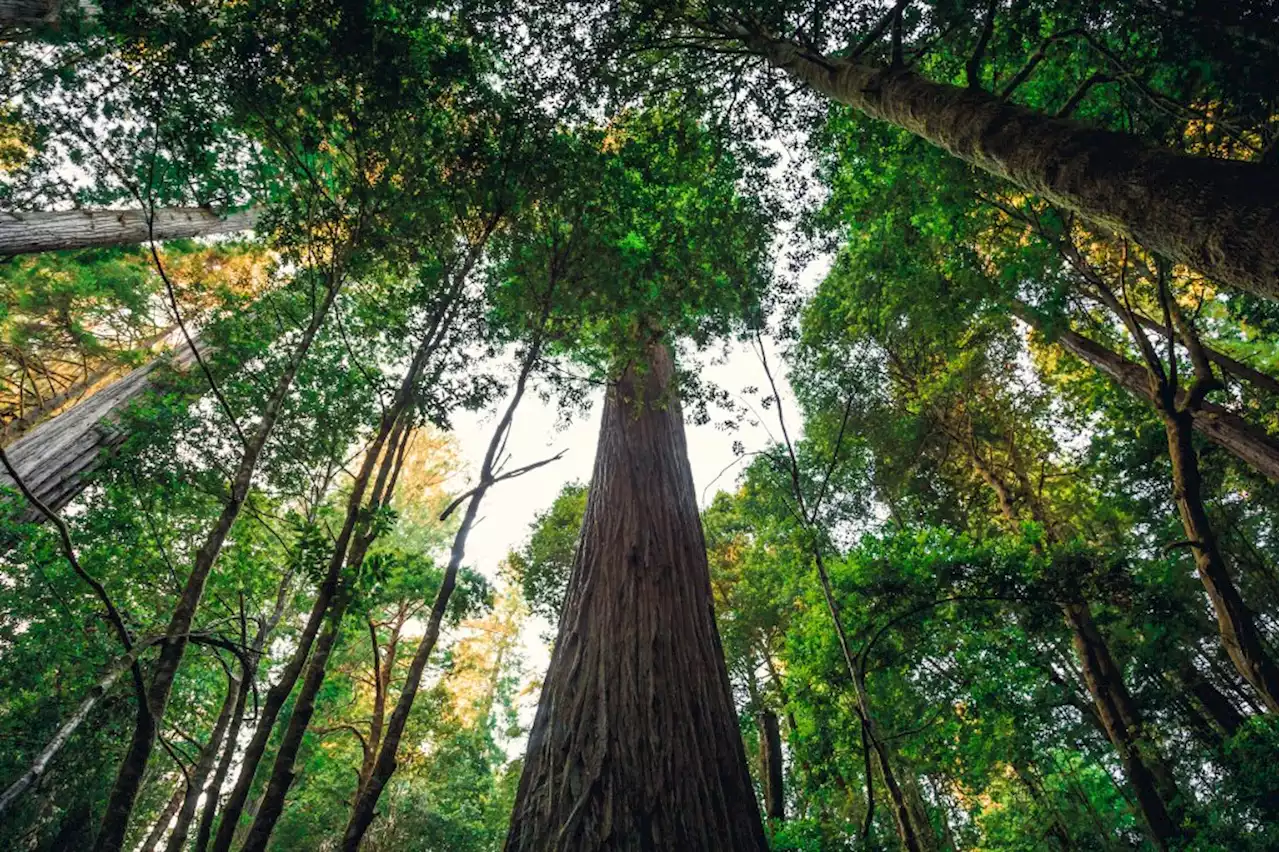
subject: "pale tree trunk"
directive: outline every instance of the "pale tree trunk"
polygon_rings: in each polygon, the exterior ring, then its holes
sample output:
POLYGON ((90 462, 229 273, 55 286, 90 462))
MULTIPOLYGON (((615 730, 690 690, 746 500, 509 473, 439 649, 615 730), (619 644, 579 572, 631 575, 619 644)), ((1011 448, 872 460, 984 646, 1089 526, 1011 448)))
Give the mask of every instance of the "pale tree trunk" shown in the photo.
POLYGON ((1046 115, 1009 102, 983 90, 933 82, 908 69, 882 67, 811 52, 795 42, 741 29, 735 33, 750 49, 822 95, 905 130, 971 164, 1115 232, 1130 237, 1152 251, 1196 269, 1212 279, 1274 302, 1279 300, 1280 256, 1277 247, 1277 170, 1273 166, 1181 154, 1132 136, 1046 115))
MULTIPOLYGON (((85 399, 32 429, 5 449, 13 465, 35 496, 55 512, 66 506, 87 485, 87 478, 97 469, 105 455, 127 438, 127 433, 117 425, 120 416, 128 407, 154 388, 154 373, 167 363, 177 369, 185 369, 195 362, 194 351, 184 341, 170 353, 132 371, 85 399)), ((26 521, 43 520, 43 515, 31 505, 19 516, 26 521)), ((0 486, 13 486, 13 481, 0 470, 0 486)))
POLYGON ((258 208, 251 208, 221 216, 210 209, 201 207, 156 208, 151 227, 143 210, 77 210, 53 212, 0 213, 0 257, 42 252, 146 243, 153 237, 157 241, 251 231, 257 220, 258 208))
MULTIPOLYGON (((495 428, 481 465, 479 483, 467 499, 467 507, 452 544, 449 560, 430 612, 425 630, 411 661, 397 702, 382 734, 376 757, 366 781, 360 787, 342 842, 343 852, 355 852, 376 815, 377 804, 397 765, 396 756, 428 661, 434 650, 465 553, 466 543, 487 490, 495 484, 495 467, 510 430, 515 412, 522 399, 539 353, 540 337, 532 342, 524 357, 512 398, 495 428)), ((252 852, 246 844, 246 852, 252 852)))
POLYGON ((59 728, 55 735, 37 755, 31 766, 0 795, 0 815, 47 772, 49 765, 91 713, 93 709, 121 676, 135 665, 143 651, 159 642, 161 637, 136 642, 124 657, 114 663, 91 689, 72 714, 59 728))
POLYGON ((170 620, 148 691, 149 724, 143 724, 141 716, 117 776, 95 846, 96 852, 117 852, 121 849, 138 790, 169 700, 173 682, 186 650, 191 626, 195 618, 209 575, 217 561, 224 543, 247 497, 260 456, 282 410, 295 377, 339 290, 339 280, 329 279, 323 297, 297 344, 283 373, 279 376, 262 412, 260 421, 248 438, 231 483, 229 498, 196 555, 193 566, 170 620))
POLYGON ((672 398, 673 362, 665 346, 654 346, 642 373, 632 366, 607 393, 596 459, 581 536, 555 646, 533 726, 505 849, 509 852, 672 850, 765 850, 767 846, 749 773, 713 612, 705 548, 678 401, 672 398))

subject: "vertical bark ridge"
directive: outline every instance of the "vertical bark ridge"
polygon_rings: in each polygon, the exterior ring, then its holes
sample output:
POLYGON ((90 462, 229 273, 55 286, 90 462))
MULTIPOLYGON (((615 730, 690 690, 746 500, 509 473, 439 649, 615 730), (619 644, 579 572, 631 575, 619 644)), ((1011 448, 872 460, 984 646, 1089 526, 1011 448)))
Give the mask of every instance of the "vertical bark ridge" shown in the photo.
POLYGON ((607 394, 588 503, 557 641, 539 703, 505 848, 510 852, 557 850, 763 850, 767 847, 738 727, 714 616, 707 561, 678 402, 670 398, 673 363, 664 345, 650 349, 648 365, 630 367, 607 394))

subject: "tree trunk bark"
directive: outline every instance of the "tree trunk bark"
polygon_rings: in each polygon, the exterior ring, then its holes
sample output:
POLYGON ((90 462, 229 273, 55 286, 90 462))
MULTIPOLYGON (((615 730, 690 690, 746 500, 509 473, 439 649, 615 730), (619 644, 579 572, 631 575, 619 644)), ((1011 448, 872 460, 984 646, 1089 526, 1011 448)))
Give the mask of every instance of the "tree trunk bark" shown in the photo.
MULTIPOLYGON (((257 220, 258 207, 222 215, 203 207, 156 209, 154 216, 154 228, 149 228, 145 212, 140 210, 78 210, 51 212, 0 213, 0 257, 31 253, 145 243, 153 236, 156 241, 204 236, 252 230, 257 220)), ((4 6, 0 1, 0 26, 4 23, 2 18, 4 6)))
POLYGON ((1163 850, 1186 839, 1180 795, 1173 777, 1155 745, 1146 733, 1142 719, 1124 683, 1123 674, 1116 665, 1105 642, 1098 631, 1087 602, 1064 605, 1063 610, 1083 670, 1085 682, 1092 696, 1107 735, 1120 756, 1127 777, 1135 791, 1141 811, 1156 845, 1163 850))
POLYGON ((165 807, 161 812, 149 833, 139 848, 140 852, 155 852, 169 825, 190 790, 190 785, 179 785, 170 797, 165 807))
POLYGON ((152 677, 148 693, 149 724, 138 723, 116 779, 95 847, 96 852, 117 852, 121 849, 138 790, 153 748, 159 725, 164 717, 174 679, 188 643, 188 635, 198 609, 207 579, 217 560, 223 544, 247 497, 258 460, 280 414, 294 379, 339 290, 339 281, 329 279, 323 299, 297 344, 288 365, 278 378, 257 425, 248 440, 232 480, 229 499, 198 552, 179 601, 171 617, 152 677))
POLYGON ((1277 712, 1278 676, 1276 662, 1271 658, 1253 617, 1234 585, 1219 547, 1203 500, 1198 458, 1192 441, 1193 413, 1175 406, 1166 406, 1162 414, 1166 429, 1173 473, 1174 496, 1199 574, 1214 610, 1225 650, 1241 675, 1254 689, 1271 713, 1277 712))
POLYGON ((655 344, 644 367, 631 367, 607 393, 589 499, 557 640, 535 718, 505 849, 511 852, 680 849, 685 850, 765 850, 767 846, 742 743, 715 621, 705 549, 678 401, 671 398, 674 366, 667 348, 655 344))
POLYGON ((1280 257, 1274 236, 1280 223, 1274 191, 1278 178, 1276 168, 1267 165, 1186 155, 1150 144, 1136 136, 1094 128, 1075 121, 1053 118, 1004 100, 983 90, 933 82, 910 70, 879 67, 810 52, 797 43, 759 33, 740 32, 746 46, 822 95, 907 131, 977 167, 1138 242, 1153 251, 1202 272, 1214 280, 1274 302, 1280 301, 1280 257))
MULTIPOLYGON (((182 852, 185 846, 191 823, 194 818, 198 803, 221 752, 221 747, 240 701, 240 694, 245 685, 240 677, 233 674, 228 676, 228 685, 222 706, 207 744, 201 751, 196 764, 190 775, 188 787, 178 812, 176 821, 165 848, 165 852, 182 852)), ((212 788, 208 795, 216 797, 218 791, 212 788)))
MULTIPOLYGON (((166 363, 183 370, 196 361, 192 349, 184 341, 171 352, 130 372, 96 393, 35 427, 5 449, 15 468, 36 497, 55 512, 66 506, 87 485, 87 478, 99 465, 107 452, 121 444, 128 435, 115 424, 121 413, 153 388, 153 373, 166 363)), ((43 520, 44 515, 29 505, 20 516, 27 522, 43 520)), ((0 485, 13 487, 13 481, 0 470, 0 485)))
MULTIPOLYGON (((1213 403, 1205 401, 1188 413, 1192 427, 1273 482, 1280 478, 1280 456, 1275 439, 1234 413, 1213 403)), ((1146 399, 1159 410, 1159 404, 1152 392, 1146 368, 1069 329, 1060 331, 1053 340, 1067 350, 1109 376, 1133 395, 1146 399)), ((1015 316, 1037 329, 1043 328, 1040 320, 1025 303, 1015 302, 1010 306, 1015 316)), ((1185 397, 1185 391, 1179 391, 1179 406, 1185 397)))
POLYGON ((764 789, 765 815, 769 820, 785 821, 785 801, 783 756, 778 715, 770 709, 763 709, 759 715, 761 742, 761 773, 764 789))

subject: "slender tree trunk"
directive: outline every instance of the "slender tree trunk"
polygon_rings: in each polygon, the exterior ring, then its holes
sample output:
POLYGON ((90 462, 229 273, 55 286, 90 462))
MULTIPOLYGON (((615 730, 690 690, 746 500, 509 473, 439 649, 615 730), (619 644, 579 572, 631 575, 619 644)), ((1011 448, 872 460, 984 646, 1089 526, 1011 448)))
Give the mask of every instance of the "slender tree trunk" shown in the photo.
POLYGON ((1214 280, 1274 302, 1279 300, 1280 257, 1274 237, 1279 223, 1275 193, 1277 169, 1267 165, 1187 155, 1150 144, 1136 136, 1095 128, 1072 120, 1052 118, 980 90, 931 81, 908 69, 880 67, 812 52, 789 40, 743 31, 737 34, 749 48, 822 95, 903 129, 977 167, 1138 242, 1150 250, 1198 270, 1214 280))
POLYGON ((557 640, 535 718, 505 848, 509 852, 658 850, 765 850, 767 846, 741 740, 715 621, 705 550, 678 401, 671 398, 674 367, 667 348, 654 345, 642 375, 633 365, 607 393, 589 499, 557 640))
POLYGON ((1116 665, 1105 642, 1095 626, 1088 603, 1073 603, 1062 607, 1083 670, 1084 678, 1109 738, 1119 754, 1127 777, 1136 794, 1139 806, 1148 825, 1152 838, 1160 849, 1167 849, 1187 838, 1183 825, 1182 802, 1174 778, 1147 732, 1139 713, 1124 683, 1123 674, 1116 665))
POLYGON ((351 595, 350 589, 344 588, 337 596, 326 620, 324 629, 315 643, 300 690, 274 762, 271 773, 254 818, 241 848, 241 852, 261 852, 265 850, 272 831, 282 812, 288 790, 296 776, 294 769, 297 755, 315 709, 317 698, 325 676, 328 662, 340 636, 342 623, 351 595))
POLYGON ((218 811, 218 800, 223 786, 230 771, 237 750, 239 733, 243 723, 251 683, 256 674, 256 664, 242 668, 241 677, 241 688, 238 695, 237 702, 223 745, 222 753, 210 783, 205 803, 200 815, 193 852, 204 852, 211 836, 213 823, 218 811))
POLYGON ((1192 438, 1193 414, 1170 404, 1162 413, 1166 429, 1173 472, 1174 496, 1199 574, 1214 610, 1225 650, 1241 675, 1254 689, 1271 712, 1276 713, 1278 693, 1276 662, 1270 657, 1252 614, 1241 597, 1228 571, 1203 500, 1199 464, 1192 438))
MULTIPOLYGON (((383 452, 413 400, 415 386, 426 363, 442 342, 458 298, 459 289, 456 285, 446 303, 437 311, 430 330, 421 343, 392 403, 383 414, 378 430, 353 483, 347 503, 343 525, 337 537, 327 570, 293 654, 275 684, 269 689, 253 735, 246 749, 237 781, 228 799, 212 848, 212 852, 229 852, 259 766, 279 715, 303 672, 313 647, 339 591, 342 568, 346 561, 348 548, 361 515, 366 491, 380 457, 385 461, 393 454, 383 452)), ((461 281, 469 270, 474 258, 464 268, 457 280, 461 281)))
POLYGON ((1042 792, 1036 781, 1024 767, 1015 760, 1012 765, 1016 775, 1022 785, 1038 808, 1051 814, 1051 824, 1047 830, 1047 835, 1053 837, 1062 851, 1067 852, 1075 848, 1067 829, 1058 808, 1051 803, 1046 803, 1042 792))
MULTIPOLYGON (((345 574, 325 620, 323 630, 315 642, 303 681, 275 758, 270 776, 240 852, 263 852, 284 806, 286 795, 296 776, 294 769, 297 756, 314 713, 318 696, 326 675, 328 662, 341 636, 341 626, 353 594, 352 585, 375 538, 369 518, 373 511, 389 502, 391 495, 388 483, 394 483, 403 457, 398 451, 400 443, 409 439, 407 406, 398 418, 384 449, 368 507, 356 514, 363 518, 345 558, 345 574)), ((405 399, 405 406, 414 399, 411 384, 405 399)), ((335 560, 343 554, 335 548, 335 560)), ((412 365, 408 373, 417 376, 412 365)))
POLYGON ((149 833, 139 848, 140 852, 155 852, 160 842, 187 794, 191 788, 189 784, 179 784, 170 797, 165 807, 161 812, 149 833))
MULTIPOLYGON (((1191 427, 1238 458, 1273 482, 1280 478, 1280 456, 1275 439, 1231 411, 1208 401, 1201 401, 1197 408, 1189 412, 1191 427)), ((1152 391, 1146 368, 1069 329, 1058 331, 1053 340, 1067 350, 1109 376, 1132 394, 1146 400, 1159 410, 1159 403, 1152 391)), ((1015 302, 1010 305, 1013 313, 1034 328, 1041 329, 1043 324, 1025 303, 1015 302)), ((1185 398, 1185 392, 1178 393, 1178 406, 1185 398)))
POLYGON ((1209 717, 1222 731, 1228 737, 1233 737, 1243 726, 1246 720, 1239 710, 1223 693, 1198 671, 1190 661, 1186 661, 1180 666, 1175 674, 1175 679, 1186 692, 1194 698, 1209 717))
MULTIPOLYGON (((145 212, 140 210, 114 210, 104 209, 54 212, 0 213, 0 256, 63 250, 145 243, 153 236, 145 212)), ((253 208, 221 216, 206 207, 156 209, 154 217, 154 237, 156 241, 204 236, 253 230, 259 209, 253 208)), ((3 25, 4 3, 14 0, 0 0, 0 25, 3 25)))
POLYGON ((136 642, 126 655, 111 665, 103 676, 88 692, 77 708, 59 728, 55 734, 33 760, 31 766, 0 795, 0 815, 45 774, 53 760, 91 713, 93 709, 123 674, 131 670, 146 649, 158 643, 162 637, 136 642))
POLYGON ((512 397, 496 426, 482 462, 478 484, 469 497, 464 515, 453 541, 449 560, 431 610, 424 633, 416 649, 395 707, 387 723, 368 781, 361 786, 341 843, 344 852, 355 852, 375 816, 378 800, 395 770, 398 750, 427 663, 435 647, 465 553, 466 543, 487 490, 495 484, 495 466, 510 430, 515 413, 523 397, 540 349, 540 335, 530 346, 524 357, 512 397))
POLYGON ((339 281, 329 280, 322 301, 302 335, 285 370, 277 380, 257 425, 249 437, 233 478, 228 501, 198 552, 178 603, 171 617, 153 674, 148 696, 149 724, 138 723, 116 779, 95 847, 98 852, 117 852, 121 849, 138 790, 153 748, 158 728, 166 711, 173 681, 186 650, 190 628, 198 609, 208 577, 218 558, 223 544, 247 497, 258 460, 281 412, 294 379, 338 292, 339 281))
POLYGON ((765 808, 765 815, 768 819, 779 821, 785 820, 785 800, 783 756, 778 715, 772 709, 763 709, 759 715, 761 738, 761 772, 764 790, 765 808))
MULTIPOLYGON (((196 764, 191 772, 187 789, 173 829, 164 852, 182 852, 201 796, 205 791, 206 785, 222 750, 222 745, 238 706, 241 706, 240 695, 245 685, 241 676, 230 674, 228 678, 228 685, 222 706, 207 744, 201 751, 196 764)), ((209 797, 217 797, 217 789, 209 789, 209 797)))

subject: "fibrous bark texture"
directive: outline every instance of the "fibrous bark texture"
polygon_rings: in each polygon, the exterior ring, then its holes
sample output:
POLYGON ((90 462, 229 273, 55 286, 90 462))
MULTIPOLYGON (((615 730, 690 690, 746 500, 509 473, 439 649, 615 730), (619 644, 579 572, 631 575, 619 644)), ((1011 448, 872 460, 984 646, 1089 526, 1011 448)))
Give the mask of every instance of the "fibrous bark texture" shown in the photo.
POLYGON ((0 257, 29 253, 144 243, 153 237, 157 241, 247 231, 254 227, 258 210, 253 208, 221 216, 210 209, 201 207, 156 209, 151 227, 143 210, 78 210, 51 212, 0 213, 0 257))
POLYGON ((736 717, 714 616, 705 549, 678 402, 668 396, 674 365, 665 347, 653 346, 647 366, 630 368, 607 394, 589 499, 557 640, 534 723, 505 848, 510 852, 621 850, 763 850, 767 848, 736 717))
POLYGON ((1070 120, 1053 118, 1006 101, 983 90, 933 82, 910 70, 885 68, 811 53, 792 41, 742 33, 749 47, 821 94, 905 130, 974 165, 1114 231, 1129 236, 1151 250, 1196 269, 1217 281, 1273 301, 1279 300, 1280 253, 1275 236, 1278 224, 1275 167, 1260 164, 1186 155, 1152 145, 1135 136, 1095 128, 1070 120))
MULTIPOLYGON (((36 427, 5 449, 10 460, 32 493, 51 509, 57 512, 83 490, 89 476, 98 466, 105 453, 120 445, 128 435, 117 424, 120 413, 153 388, 154 372, 166 363, 178 369, 184 369, 196 361, 192 348, 183 341, 170 353, 130 372, 104 388, 36 427)), ((24 521, 42 521, 44 516, 33 506, 26 506, 21 516, 24 521)), ((15 487, 11 479, 0 470, 0 486, 15 487)))

